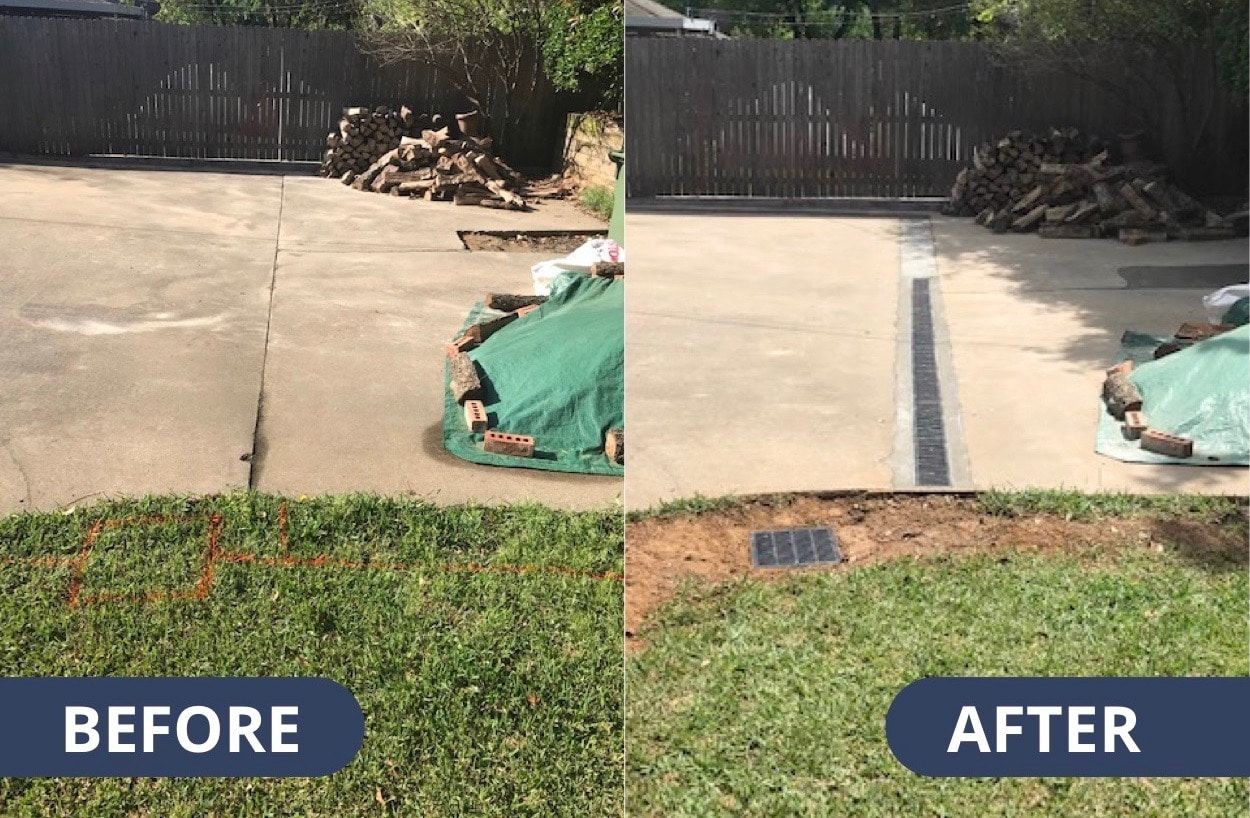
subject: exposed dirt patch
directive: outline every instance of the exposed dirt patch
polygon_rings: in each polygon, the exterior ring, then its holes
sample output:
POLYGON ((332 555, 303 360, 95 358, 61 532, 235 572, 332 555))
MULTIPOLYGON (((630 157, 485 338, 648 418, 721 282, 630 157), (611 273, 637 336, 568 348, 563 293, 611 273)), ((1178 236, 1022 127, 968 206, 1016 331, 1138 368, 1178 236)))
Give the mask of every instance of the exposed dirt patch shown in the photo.
POLYGON ((573 251, 590 239, 606 237, 606 230, 561 231, 547 230, 533 231, 459 231, 458 235, 467 249, 473 251, 499 251, 545 253, 556 255, 563 255, 573 251))
POLYGON ((626 630, 630 649, 640 646, 635 634, 651 611, 669 599, 682 581, 689 578, 718 582, 748 575, 763 580, 785 578, 795 570, 844 571, 890 559, 1006 551, 1045 553, 1093 548, 1177 548, 1186 559, 1220 570, 1244 570, 1247 552, 1244 533, 1203 520, 1142 515, 1078 521, 1055 515, 999 516, 987 514, 974 498, 945 495, 755 498, 727 510, 631 522, 627 529, 626 570, 626 630), (751 530, 821 525, 835 527, 844 557, 843 565, 781 570, 752 568, 746 546, 751 530))

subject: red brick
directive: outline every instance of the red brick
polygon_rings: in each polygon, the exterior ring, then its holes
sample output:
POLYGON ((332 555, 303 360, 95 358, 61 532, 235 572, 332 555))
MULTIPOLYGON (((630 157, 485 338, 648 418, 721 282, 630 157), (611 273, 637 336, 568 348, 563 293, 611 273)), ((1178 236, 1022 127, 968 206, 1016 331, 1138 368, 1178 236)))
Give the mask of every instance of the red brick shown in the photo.
POLYGON ((492 430, 485 432, 484 441, 484 451, 492 453, 501 454, 519 457, 532 457, 534 453, 535 439, 531 436, 514 434, 492 430))
POLYGON ((473 432, 486 432, 488 425, 488 416, 483 402, 479 400, 467 400, 464 404, 464 413, 467 426, 473 432))
POLYGON ((1107 369, 1104 373, 1109 376, 1119 373, 1126 375, 1131 373, 1134 367, 1134 362, 1127 359, 1107 369))
POLYGON ((1187 438, 1170 434, 1153 429, 1146 429, 1141 436, 1141 445, 1143 449, 1163 455, 1178 458, 1188 458, 1193 456, 1193 441, 1187 438))
POLYGON ((1133 440, 1139 439, 1148 427, 1147 419, 1144 413, 1140 411, 1126 411, 1124 419, 1124 430, 1127 438, 1133 440))
POLYGON ((534 304, 521 307, 514 311, 516 316, 519 318, 524 316, 538 309, 542 305, 534 304))

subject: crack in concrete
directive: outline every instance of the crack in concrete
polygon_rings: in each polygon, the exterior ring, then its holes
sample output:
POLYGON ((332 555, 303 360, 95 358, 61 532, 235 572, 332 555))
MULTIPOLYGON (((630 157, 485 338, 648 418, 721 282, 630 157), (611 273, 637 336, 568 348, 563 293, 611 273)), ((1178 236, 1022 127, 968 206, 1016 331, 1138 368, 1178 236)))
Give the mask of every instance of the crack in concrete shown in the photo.
POLYGON ((11 441, 7 439, 0 442, 0 446, 6 453, 21 477, 24 487, 24 502, 28 509, 33 501, 33 496, 30 478, 24 466, 18 459, 12 448, 11 441))
POLYGON ((280 242, 285 198, 285 175, 281 179, 277 223, 275 232, 267 317, 257 402, 251 446, 248 458, 248 489, 255 489, 259 478, 259 462, 264 454, 265 446, 262 428, 264 405, 266 372, 270 345, 277 270, 281 248, 280 242))

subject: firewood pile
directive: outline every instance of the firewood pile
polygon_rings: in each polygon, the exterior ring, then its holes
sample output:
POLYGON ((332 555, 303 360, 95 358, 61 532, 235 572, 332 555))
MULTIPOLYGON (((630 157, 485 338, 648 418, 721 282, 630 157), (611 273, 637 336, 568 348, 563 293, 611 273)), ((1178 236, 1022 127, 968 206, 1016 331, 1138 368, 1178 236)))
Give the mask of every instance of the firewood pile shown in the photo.
POLYGON ((960 170, 943 211, 949 215, 975 216, 978 223, 998 233, 1037 231, 1043 238, 1090 238, 1113 237, 1132 245, 1172 239, 1194 240, 1232 238, 1236 232, 1233 225, 1170 182, 1166 167, 1152 162, 1109 163, 1110 149, 1102 140, 1069 127, 1041 135, 1013 131, 993 144, 985 143, 974 150, 972 166, 960 170))
POLYGON ((503 209, 528 210, 529 206, 521 194, 526 188, 525 179, 494 154, 492 138, 475 134, 477 120, 461 119, 454 133, 452 124, 444 124, 441 115, 418 116, 405 106, 398 111, 383 106, 373 109, 347 108, 337 130, 327 136, 327 150, 319 172, 358 190, 503 209))

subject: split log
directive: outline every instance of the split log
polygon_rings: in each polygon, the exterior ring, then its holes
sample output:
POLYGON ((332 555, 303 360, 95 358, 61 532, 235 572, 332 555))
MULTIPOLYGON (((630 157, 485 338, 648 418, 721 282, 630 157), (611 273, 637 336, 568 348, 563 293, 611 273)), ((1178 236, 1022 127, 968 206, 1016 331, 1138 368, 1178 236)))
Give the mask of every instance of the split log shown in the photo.
POLYGON ((995 233, 1005 233, 1011 226, 1014 218, 1010 207, 1003 207, 990 221, 988 225, 995 233))
POLYGON ((1230 331, 1237 328, 1231 325, 1202 322, 1185 322, 1179 327, 1174 336, 1177 340, 1195 342, 1202 341, 1230 331))
POLYGON ((610 278, 625 275, 625 266, 623 262, 605 262, 601 261, 592 263, 589 270, 591 276, 610 278))
POLYGON ((498 180, 487 180, 485 183, 487 187, 506 203, 515 209, 524 210, 528 209, 528 206, 524 199, 506 188, 503 182, 498 180))
POLYGON ((1121 242, 1133 246, 1154 242, 1165 242, 1169 239, 1167 232, 1160 230, 1149 230, 1137 228, 1121 228, 1118 233, 1118 237, 1121 242))
POLYGON ((1094 224, 1064 224, 1048 223, 1040 226, 1038 232, 1040 237, 1054 239, 1086 239, 1097 238, 1101 235, 1099 226, 1094 224))
POLYGON ((1100 209, 1099 203, 1091 200, 1086 200, 1077 204, 1075 209, 1063 220, 1068 224, 1083 224, 1093 219, 1100 209))
POLYGON ((464 335, 473 339, 480 344, 517 318, 515 312, 510 312, 503 315, 474 324, 467 328, 464 335))
POLYGON ((399 195, 412 196, 418 196, 427 194, 431 191, 435 183, 433 180, 418 180, 414 181, 400 182, 395 188, 399 195))
POLYGON ((475 362, 467 353, 461 352, 451 357, 450 362, 451 377, 450 384, 453 396, 458 403, 462 404, 467 400, 482 400, 484 392, 475 362))
POLYGON ((506 312, 512 312, 522 307, 543 304, 548 300, 548 296, 499 293, 488 293, 485 299, 485 307, 506 312))
POLYGON ((1121 369, 1113 369, 1108 373, 1104 382, 1102 395, 1109 412, 1118 420, 1123 420, 1126 412, 1141 410, 1143 401, 1140 392, 1131 381, 1128 373, 1121 369))
POLYGON ((1072 204, 1060 205, 1046 208, 1044 215, 1045 221, 1051 223, 1059 223, 1065 221, 1070 215, 1076 211, 1079 203, 1070 203, 1072 204))
POLYGON ((624 430, 620 428, 613 428, 608 430, 605 436, 605 443, 604 447, 605 453, 609 460, 619 465, 624 465, 625 459, 625 437, 624 430))
POLYGON ((1023 213, 1032 209, 1042 198, 1046 192, 1046 187, 1042 185, 1038 185, 1010 208, 1013 213, 1023 213))
POLYGON ((1145 218, 1152 221, 1158 218, 1158 211, 1151 205, 1145 199, 1137 189, 1134 184, 1127 182, 1120 186, 1119 193, 1132 207, 1145 218))
POLYGON ((1039 204, 1024 215, 1017 218, 1013 221, 1011 226, 1013 230, 1019 231, 1023 231, 1028 229, 1042 220, 1048 207, 1044 204, 1039 204))

